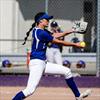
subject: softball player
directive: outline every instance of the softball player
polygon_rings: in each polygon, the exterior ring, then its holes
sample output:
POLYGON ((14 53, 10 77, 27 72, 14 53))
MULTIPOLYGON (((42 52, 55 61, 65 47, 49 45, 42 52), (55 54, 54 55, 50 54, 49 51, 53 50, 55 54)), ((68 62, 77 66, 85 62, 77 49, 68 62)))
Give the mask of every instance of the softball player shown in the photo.
POLYGON ((31 51, 29 67, 30 73, 29 72, 29 77, 27 85, 27 87, 23 90, 16 94, 16 96, 11 100, 22 100, 31 95, 34 93, 37 87, 44 71, 46 73, 57 74, 61 74, 65 76, 65 80, 66 82, 73 92, 76 98, 76 100, 80 100, 85 97, 89 95, 90 91, 84 92, 86 93, 80 94, 80 93, 73 79, 72 74, 69 68, 59 65, 50 63, 48 62, 46 62, 46 50, 48 42, 57 43, 67 46, 74 46, 81 47, 79 43, 75 43, 67 42, 60 40, 59 40, 54 37, 59 37, 66 34, 67 33, 62 33, 59 35, 55 34, 54 33, 52 37, 47 30, 44 28, 48 26, 49 20, 53 18, 53 16, 49 16, 49 15, 43 12, 41 12, 37 14, 34 19, 35 21, 31 28, 30 29, 26 34, 24 45, 30 32, 33 28, 33 32, 32 36, 33 38, 31 51))
MULTIPOLYGON (((62 54, 61 56, 62 49, 62 45, 57 44, 53 43, 49 45, 46 52, 47 60, 47 61, 58 64, 62 65, 62 54)), ((59 33, 57 32, 61 33, 62 31, 59 26, 57 22, 56 21, 52 21, 54 22, 51 22, 50 27, 51 25, 51 32, 54 33, 59 33)), ((60 40, 64 40, 64 37, 61 37, 60 40)))

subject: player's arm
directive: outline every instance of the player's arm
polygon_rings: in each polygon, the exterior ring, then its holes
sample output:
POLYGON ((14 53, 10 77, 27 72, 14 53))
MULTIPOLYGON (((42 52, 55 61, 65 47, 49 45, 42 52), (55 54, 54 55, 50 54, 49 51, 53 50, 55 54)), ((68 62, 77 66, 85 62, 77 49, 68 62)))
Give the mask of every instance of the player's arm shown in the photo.
POLYGON ((59 33, 53 33, 52 36, 56 38, 59 38, 70 34, 74 32, 72 29, 71 30, 62 32, 61 33, 57 32, 59 33))
POLYGON ((54 38, 52 41, 52 43, 63 44, 61 45, 68 46, 74 46, 79 48, 83 48, 84 47, 80 45, 80 42, 76 43, 70 42, 68 42, 54 38))

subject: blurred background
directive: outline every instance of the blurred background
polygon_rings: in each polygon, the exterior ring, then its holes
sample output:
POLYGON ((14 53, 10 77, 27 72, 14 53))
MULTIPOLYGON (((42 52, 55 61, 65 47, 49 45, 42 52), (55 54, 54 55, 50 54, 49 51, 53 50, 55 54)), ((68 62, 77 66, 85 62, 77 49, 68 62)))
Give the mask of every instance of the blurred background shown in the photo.
POLYGON ((98 0, 0 0, 0 74, 7 73, 28 73, 27 64, 29 59, 29 55, 31 44, 31 36, 29 37, 28 42, 24 46, 22 45, 24 38, 26 34, 25 34, 31 26, 34 21, 34 17, 36 13, 41 12, 46 12, 50 15, 53 15, 55 20, 58 22, 63 31, 70 29, 75 21, 84 21, 88 22, 88 26, 87 30, 85 34, 77 34, 79 33, 69 35, 64 38, 65 41, 71 41, 76 42, 73 40, 77 39, 80 41, 85 41, 86 43, 86 48, 81 50, 83 52, 80 52, 74 48, 72 47, 63 47, 62 56, 64 61, 66 59, 71 62, 71 68, 73 72, 77 72, 83 75, 94 75, 99 76, 100 74, 100 24, 100 1, 98 0), (77 62, 81 60, 85 63, 85 67, 83 68, 77 68, 77 62), (3 65, 6 63, 10 64, 7 66, 3 65))

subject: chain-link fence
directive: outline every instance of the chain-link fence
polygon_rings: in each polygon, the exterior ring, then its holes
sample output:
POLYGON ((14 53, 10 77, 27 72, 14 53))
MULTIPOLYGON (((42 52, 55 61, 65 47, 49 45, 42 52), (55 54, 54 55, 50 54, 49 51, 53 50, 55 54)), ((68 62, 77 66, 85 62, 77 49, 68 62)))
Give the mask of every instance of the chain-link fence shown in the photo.
MULTIPOLYGON (((75 21, 84 21, 88 22, 88 27, 85 35, 75 34, 74 36, 73 34, 66 37, 65 38, 66 41, 70 41, 75 37, 79 38, 80 41, 84 40, 85 41, 87 46, 86 47, 84 50, 84 52, 88 52, 88 53, 92 52, 96 52, 97 43, 96 42, 97 30, 96 32, 97 26, 96 28, 97 20, 97 0, 41 0, 43 1, 35 0, 29 0, 31 1, 23 0, 15 0, 18 4, 17 11, 15 8, 15 4, 12 6, 14 7, 13 14, 12 29, 10 33, 9 38, 7 36, 7 39, 5 38, 4 37, 3 33, 2 33, 0 41, 1 41, 1 46, 4 48, 1 48, 1 53, 5 53, 5 51, 9 53, 23 53, 21 54, 25 53, 25 50, 24 48, 27 48, 27 46, 25 47, 23 46, 22 48, 24 49, 19 49, 23 41, 23 39, 25 36, 25 34, 31 26, 31 25, 33 22, 34 15, 38 12, 45 11, 49 13, 49 14, 54 16, 54 20, 56 20, 60 26, 61 26, 62 30, 66 30, 72 27, 72 23, 75 21), (3 45, 7 43, 7 41, 9 45, 3 47, 3 45), (10 51, 8 50, 7 49, 7 48, 11 48, 10 51), (18 50, 14 50, 17 48, 18 48, 18 50), (6 47, 6 51, 5 49, 6 47), (24 52, 22 52, 23 50, 24 52)), ((66 47, 64 47, 64 49, 63 53, 65 54, 72 51, 72 48, 66 47)), ((7 34, 7 30, 6 33, 4 34, 7 34)))
MULTIPOLYGON (((84 40, 85 41, 87 45, 85 49, 85 52, 96 52, 96 45, 93 45, 97 43, 95 42, 96 38, 96 23, 97 13, 96 15, 97 11, 97 1, 95 0, 48 0, 48 14, 49 12, 52 16, 53 14, 56 21, 57 19, 62 26, 64 30, 67 29, 68 25, 69 27, 69 21, 70 23, 77 20, 79 21, 82 20, 88 22, 88 27, 85 35, 83 36, 84 40)), ((77 36, 78 38, 78 35, 77 36)))
MULTIPOLYGON (((64 31, 72 27, 73 22, 76 21, 84 21, 88 22, 88 27, 85 35, 75 34, 74 36, 73 34, 66 37, 65 38, 66 41, 70 41, 74 38, 76 37, 77 38, 81 41, 83 41, 83 39, 86 43, 86 49, 85 47, 84 52, 93 53, 91 52, 96 52, 97 43, 96 42, 96 38, 97 34, 96 30, 97 14, 97 1, 95 0, 44 0, 40 2, 39 2, 36 0, 27 1, 23 0, 22 1, 18 0, 19 4, 19 10, 23 17, 24 17, 24 22, 22 19, 20 14, 19 13, 19 18, 18 37, 16 38, 23 39, 22 37, 24 37, 26 32, 31 24, 34 16, 37 12, 44 11, 48 12, 49 14, 54 16, 54 21, 55 19, 64 31), (35 6, 36 5, 38 6, 35 6), (40 8, 42 9, 39 9, 40 8)), ((71 49, 74 49, 69 47, 64 47, 63 52, 63 54, 65 54, 69 52, 75 52, 71 49)), ((18 41, 18 45, 20 45, 20 41, 18 41)), ((20 49, 19 52, 21 52, 22 53, 20 49)))

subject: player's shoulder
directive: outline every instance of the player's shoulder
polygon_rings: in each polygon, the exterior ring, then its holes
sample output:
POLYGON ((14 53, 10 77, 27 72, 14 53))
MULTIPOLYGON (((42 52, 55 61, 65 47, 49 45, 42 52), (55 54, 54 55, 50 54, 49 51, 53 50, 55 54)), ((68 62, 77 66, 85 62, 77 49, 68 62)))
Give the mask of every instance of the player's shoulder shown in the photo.
POLYGON ((53 33, 46 29, 45 30, 48 34, 52 35, 53 33))
POLYGON ((38 32, 42 34, 40 35, 46 35, 50 34, 51 36, 51 32, 46 29, 42 30, 43 29, 39 29, 38 32))

